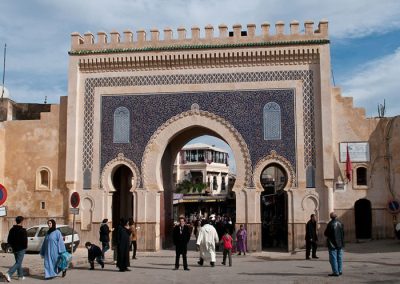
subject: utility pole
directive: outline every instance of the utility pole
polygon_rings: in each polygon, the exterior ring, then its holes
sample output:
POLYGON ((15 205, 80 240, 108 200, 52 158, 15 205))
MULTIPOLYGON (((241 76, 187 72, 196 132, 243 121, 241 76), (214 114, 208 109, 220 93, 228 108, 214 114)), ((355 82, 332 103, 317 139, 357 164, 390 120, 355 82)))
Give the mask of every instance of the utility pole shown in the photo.
POLYGON ((1 100, 3 100, 3 96, 5 91, 5 84, 4 86, 5 80, 5 74, 6 58, 6 45, 5 43, 4 49, 4 53, 3 68, 2 86, 2 89, 1 100))

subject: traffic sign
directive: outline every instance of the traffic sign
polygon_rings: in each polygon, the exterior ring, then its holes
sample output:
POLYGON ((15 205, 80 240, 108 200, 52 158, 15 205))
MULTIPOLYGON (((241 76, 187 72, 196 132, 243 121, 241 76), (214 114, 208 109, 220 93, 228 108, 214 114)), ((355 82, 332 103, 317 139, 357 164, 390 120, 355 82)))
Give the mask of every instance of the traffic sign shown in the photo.
POLYGON ((78 215, 79 213, 79 208, 70 208, 70 214, 78 215))
POLYGON ((0 217, 7 216, 7 208, 5 206, 1 206, 3 207, 0 207, 0 217))
POLYGON ((72 207, 77 208, 79 205, 80 201, 80 197, 78 192, 73 192, 71 196, 70 201, 72 207))
POLYGON ((7 198, 7 191, 5 187, 1 184, 0 185, 0 205, 4 204, 7 198))
POLYGON ((387 207, 388 211, 392 214, 396 214, 400 212, 400 202, 398 200, 394 199, 388 202, 387 207))

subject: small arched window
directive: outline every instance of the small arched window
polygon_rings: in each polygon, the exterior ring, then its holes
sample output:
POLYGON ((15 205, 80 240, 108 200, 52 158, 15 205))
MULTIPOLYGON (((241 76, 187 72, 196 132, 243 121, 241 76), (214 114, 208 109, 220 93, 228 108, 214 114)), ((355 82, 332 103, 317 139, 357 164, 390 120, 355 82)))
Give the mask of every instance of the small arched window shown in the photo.
POLYGON ((281 111, 280 107, 277 103, 273 102, 269 102, 264 106, 263 113, 264 135, 264 140, 280 140, 281 138, 281 111))
POLYGON ((358 167, 356 170, 356 182, 357 186, 366 186, 367 184, 367 168, 365 167, 358 167))
POLYGON ((113 139, 113 143, 129 143, 130 141, 130 115, 129 110, 125 107, 119 107, 115 110, 114 114, 114 118, 113 139))
POLYGON ((40 182, 41 184, 40 185, 44 187, 48 187, 49 185, 49 173, 48 171, 43 169, 43 170, 40 171, 40 178, 41 182, 40 182))
POLYGON ((36 190, 45 190, 50 191, 52 187, 51 172, 49 168, 45 167, 41 167, 37 169, 36 174, 36 190))

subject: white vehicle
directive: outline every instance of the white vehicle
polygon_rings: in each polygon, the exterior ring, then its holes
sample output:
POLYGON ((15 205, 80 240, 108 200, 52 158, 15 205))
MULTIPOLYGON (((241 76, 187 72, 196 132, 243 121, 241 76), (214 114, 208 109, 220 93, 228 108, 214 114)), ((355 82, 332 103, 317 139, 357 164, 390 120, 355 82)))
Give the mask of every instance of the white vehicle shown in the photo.
MULTIPOLYGON (((27 251, 40 252, 41 247, 48 229, 48 224, 42 224, 44 225, 39 225, 31 227, 27 229, 28 244, 27 251)), ((69 252, 71 251, 72 235, 72 228, 67 225, 57 225, 57 229, 61 232, 66 248, 69 252)), ((7 242, 3 242, 1 245, 2 250, 8 253, 12 253, 12 248, 7 242)), ((78 246, 80 242, 79 236, 75 230, 74 235, 74 252, 78 246)))

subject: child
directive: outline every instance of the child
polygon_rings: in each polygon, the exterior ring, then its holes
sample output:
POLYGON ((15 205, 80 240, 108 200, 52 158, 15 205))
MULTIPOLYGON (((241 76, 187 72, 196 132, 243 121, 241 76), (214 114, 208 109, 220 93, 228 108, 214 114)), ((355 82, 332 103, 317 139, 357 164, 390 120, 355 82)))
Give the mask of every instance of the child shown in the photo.
POLYGON ((226 228, 224 236, 222 237, 221 241, 223 244, 224 249, 223 252, 223 260, 222 264, 225 265, 226 263, 226 257, 228 254, 229 260, 229 266, 232 266, 232 256, 231 258, 232 252, 232 244, 233 240, 231 236, 229 234, 227 229, 226 228))
POLYGON ((99 247, 95 245, 90 243, 91 242, 87 242, 86 241, 85 246, 88 250, 88 260, 90 264, 90 270, 94 270, 94 261, 96 258, 96 261, 100 264, 102 268, 104 268, 104 264, 102 251, 99 247))

